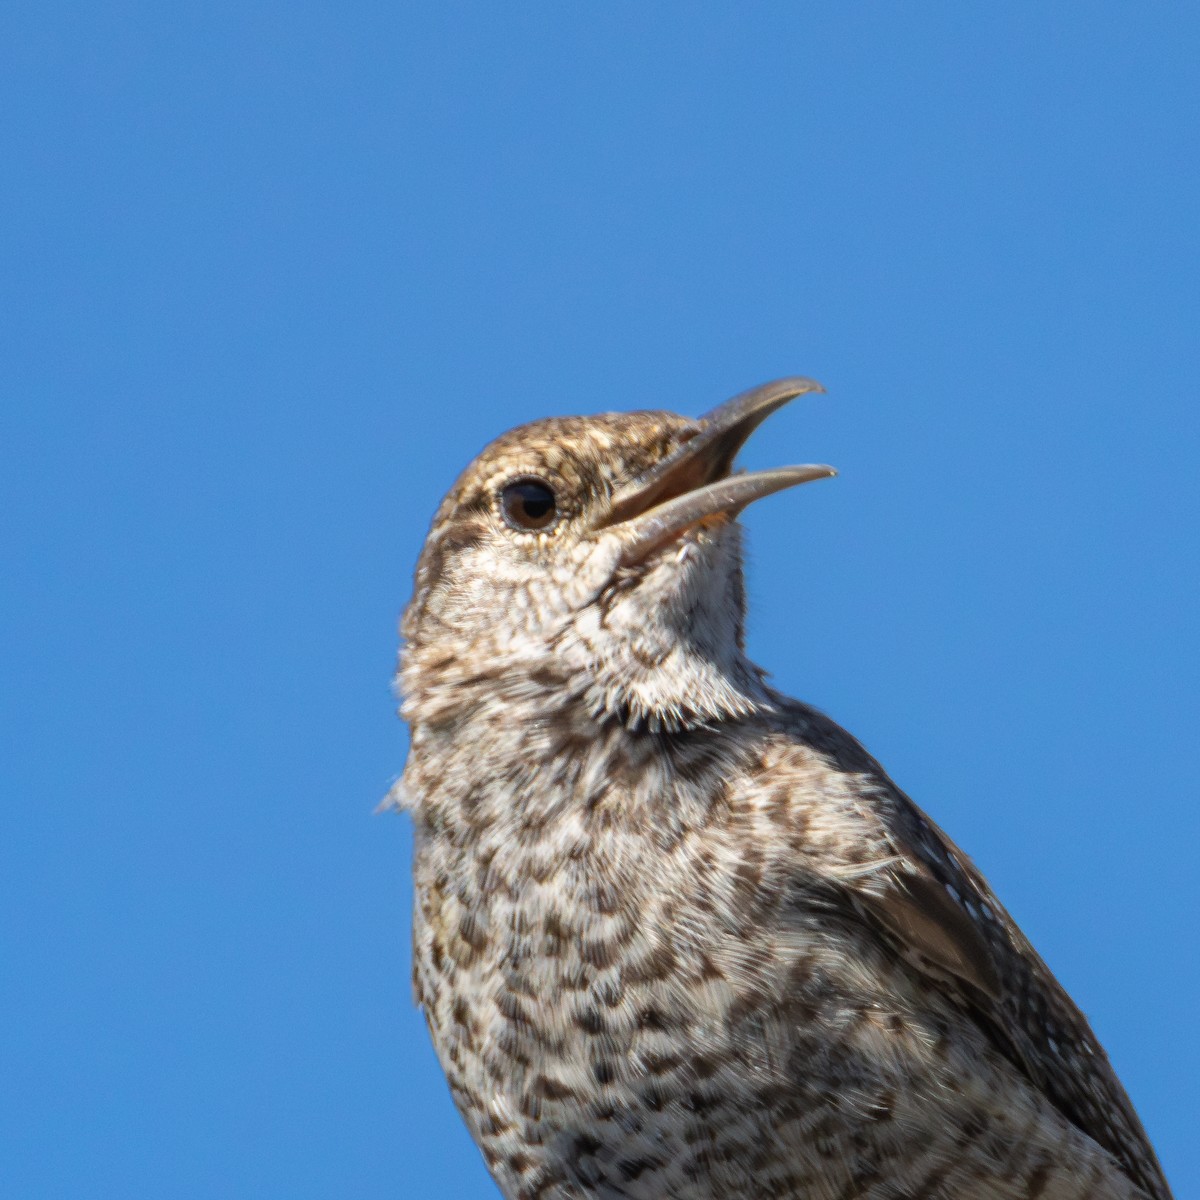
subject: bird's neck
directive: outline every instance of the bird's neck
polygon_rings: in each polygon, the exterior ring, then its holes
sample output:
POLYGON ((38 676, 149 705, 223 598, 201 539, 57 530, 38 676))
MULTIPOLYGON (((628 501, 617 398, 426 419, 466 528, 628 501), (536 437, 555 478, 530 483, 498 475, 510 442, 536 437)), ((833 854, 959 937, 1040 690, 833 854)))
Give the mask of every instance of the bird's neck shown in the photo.
POLYGON ((522 743, 542 729, 565 727, 591 738, 614 724, 634 733, 684 732, 769 711, 774 707, 762 670, 750 661, 733 637, 705 639, 704 623, 697 621, 685 637, 650 623, 615 636, 603 613, 594 610, 562 631, 552 645, 475 647, 470 654, 427 653, 412 646, 406 651, 397 683, 403 698, 401 713, 414 732, 422 728, 456 740, 493 740, 508 733, 522 743))
MULTIPOLYGON (((616 588, 565 615, 559 624, 518 638, 499 625, 494 635, 465 642, 442 636, 407 643, 400 676, 404 716, 412 731, 412 749, 404 783, 410 806, 417 808, 429 797, 440 797, 452 806, 477 804, 480 781, 497 781, 491 822, 550 818, 564 804, 568 809, 602 806, 618 784, 626 789, 621 811, 638 811, 641 796, 671 796, 677 780, 697 777, 696 762, 728 740, 713 734, 752 722, 776 707, 759 669, 745 656, 741 643, 742 601, 739 569, 717 572, 684 564, 684 587, 677 572, 658 605, 644 602, 645 584, 629 593, 616 588)), ((686 788, 675 810, 703 809, 709 802, 707 783, 697 789, 686 788)))

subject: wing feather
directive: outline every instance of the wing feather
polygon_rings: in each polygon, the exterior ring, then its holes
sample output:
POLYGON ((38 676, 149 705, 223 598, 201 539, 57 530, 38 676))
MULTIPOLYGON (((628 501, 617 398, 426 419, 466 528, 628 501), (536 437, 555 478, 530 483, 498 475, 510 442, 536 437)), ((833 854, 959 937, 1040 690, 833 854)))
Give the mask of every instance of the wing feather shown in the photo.
POLYGON ((1152 1200, 1171 1200, 1170 1189, 1140 1120, 1087 1021, 993 893, 982 874, 949 837, 900 790, 855 739, 823 715, 805 707, 793 715, 802 718, 807 740, 839 770, 855 773, 872 794, 872 809, 884 823, 891 852, 885 869, 870 877, 845 879, 859 910, 910 963, 924 972, 974 1018, 999 1048, 1071 1122, 1107 1150, 1152 1200))

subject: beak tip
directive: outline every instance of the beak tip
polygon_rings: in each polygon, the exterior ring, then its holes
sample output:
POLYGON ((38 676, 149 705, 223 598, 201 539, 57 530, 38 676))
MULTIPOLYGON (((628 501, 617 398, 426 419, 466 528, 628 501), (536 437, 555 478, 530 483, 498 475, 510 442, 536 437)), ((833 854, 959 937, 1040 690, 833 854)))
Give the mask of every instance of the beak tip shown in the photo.
POLYGON ((778 389, 787 393, 789 399, 804 395, 819 394, 827 394, 827 389, 817 380, 804 376, 792 376, 778 380, 772 384, 763 385, 763 388, 778 389))

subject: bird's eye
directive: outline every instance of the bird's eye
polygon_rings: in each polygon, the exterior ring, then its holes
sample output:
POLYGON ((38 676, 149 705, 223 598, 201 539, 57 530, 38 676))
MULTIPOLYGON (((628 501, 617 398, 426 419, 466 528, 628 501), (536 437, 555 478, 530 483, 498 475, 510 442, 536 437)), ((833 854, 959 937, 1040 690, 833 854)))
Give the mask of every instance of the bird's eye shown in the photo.
POLYGON ((539 531, 548 529, 556 523, 558 516, 556 496, 551 487, 540 479, 526 477, 512 481, 502 488, 500 494, 500 505, 504 518, 513 528, 523 531, 539 531))

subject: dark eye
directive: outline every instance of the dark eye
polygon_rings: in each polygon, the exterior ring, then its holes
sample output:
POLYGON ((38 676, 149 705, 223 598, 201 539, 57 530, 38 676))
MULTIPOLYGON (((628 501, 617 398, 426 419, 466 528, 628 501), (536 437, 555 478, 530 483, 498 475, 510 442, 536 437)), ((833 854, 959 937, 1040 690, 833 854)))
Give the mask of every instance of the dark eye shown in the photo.
POLYGON ((527 531, 544 530, 554 525, 558 517, 556 496, 551 487, 542 480, 531 478, 522 478, 506 484, 500 491, 500 502, 502 513, 509 524, 518 530, 527 531))

